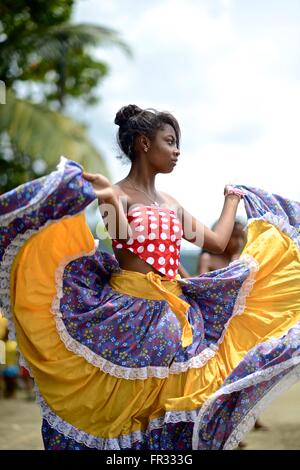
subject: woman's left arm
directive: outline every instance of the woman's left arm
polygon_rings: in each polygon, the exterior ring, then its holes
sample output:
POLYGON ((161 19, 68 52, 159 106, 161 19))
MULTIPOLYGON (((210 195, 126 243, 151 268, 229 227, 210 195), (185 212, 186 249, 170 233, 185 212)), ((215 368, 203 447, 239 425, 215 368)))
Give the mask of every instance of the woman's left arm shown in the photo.
POLYGON ((213 231, 202 223, 181 206, 180 205, 179 212, 181 218, 183 230, 183 238, 199 247, 200 247, 212 253, 218 254, 223 253, 228 243, 233 230, 237 209, 240 199, 238 195, 230 194, 225 196, 223 208, 220 217, 213 231))
POLYGON ((239 203, 242 196, 242 192, 233 190, 225 188, 224 195, 225 196, 224 203, 221 214, 213 231, 197 219, 178 203, 173 197, 169 196, 169 200, 172 205, 177 208, 177 215, 181 222, 183 230, 183 238, 199 247, 203 248, 212 253, 218 254, 223 253, 228 243, 233 230, 237 209, 239 203))

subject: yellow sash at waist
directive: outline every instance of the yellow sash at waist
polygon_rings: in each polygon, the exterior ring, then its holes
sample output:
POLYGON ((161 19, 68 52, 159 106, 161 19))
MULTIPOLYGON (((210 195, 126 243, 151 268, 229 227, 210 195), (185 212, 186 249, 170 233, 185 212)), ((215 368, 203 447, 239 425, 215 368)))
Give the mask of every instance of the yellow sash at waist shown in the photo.
POLYGON ((180 322, 182 329, 181 343, 183 348, 192 344, 193 338, 192 333, 192 329, 187 317, 187 312, 190 306, 187 302, 178 297, 183 294, 181 288, 176 280, 172 281, 153 272, 149 272, 145 274, 133 271, 122 270, 120 273, 113 273, 110 279, 109 284, 112 289, 123 294, 150 300, 163 300, 167 301, 170 307, 180 322))

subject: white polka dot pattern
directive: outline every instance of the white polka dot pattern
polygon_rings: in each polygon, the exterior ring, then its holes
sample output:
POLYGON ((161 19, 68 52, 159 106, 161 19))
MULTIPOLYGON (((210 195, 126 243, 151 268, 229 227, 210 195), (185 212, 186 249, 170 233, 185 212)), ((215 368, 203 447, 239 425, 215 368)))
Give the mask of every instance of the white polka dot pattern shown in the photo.
POLYGON ((113 246, 118 249, 126 248, 157 270, 161 274, 166 276, 170 279, 174 279, 177 275, 179 263, 180 248, 182 233, 182 227, 173 210, 151 206, 141 206, 128 214, 128 220, 132 230, 132 238, 127 241, 112 240, 113 246))

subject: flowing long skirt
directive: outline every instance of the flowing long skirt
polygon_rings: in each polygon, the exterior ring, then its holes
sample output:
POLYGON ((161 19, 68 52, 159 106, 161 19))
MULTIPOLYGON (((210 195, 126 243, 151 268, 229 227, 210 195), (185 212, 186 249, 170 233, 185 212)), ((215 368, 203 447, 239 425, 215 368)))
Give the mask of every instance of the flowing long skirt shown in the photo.
POLYGON ((145 275, 121 271, 114 256, 100 251, 85 221, 83 210, 95 197, 92 186, 82 178, 82 169, 78 164, 65 160, 49 176, 30 182, 0 197, 0 273, 2 310, 9 318, 11 337, 15 333, 23 361, 34 378, 43 417, 42 432, 46 449, 233 449, 252 426, 263 407, 281 392, 297 381, 300 375, 300 204, 254 188, 240 186, 246 194, 244 199, 248 220, 247 243, 241 257, 226 268, 195 277, 173 281, 163 280, 165 292, 175 292, 176 296, 190 304, 187 319, 192 328, 194 342, 186 348, 182 346, 182 323, 168 300, 145 275))

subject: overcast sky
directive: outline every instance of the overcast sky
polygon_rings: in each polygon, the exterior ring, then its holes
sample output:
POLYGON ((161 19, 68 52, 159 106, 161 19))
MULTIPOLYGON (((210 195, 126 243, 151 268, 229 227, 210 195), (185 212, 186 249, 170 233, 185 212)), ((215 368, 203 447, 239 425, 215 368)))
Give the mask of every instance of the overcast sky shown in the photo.
POLYGON ((256 186, 300 201, 299 169, 300 165, 300 0, 78 0, 73 21, 95 23, 116 29, 132 49, 135 58, 131 60, 115 47, 98 48, 96 52, 98 58, 107 61, 112 71, 99 88, 101 102, 95 107, 82 112, 81 118, 88 122, 90 136, 105 156, 114 182, 125 176, 129 170, 115 158, 118 153, 115 137, 117 128, 113 123, 116 112, 122 106, 130 103, 172 112, 179 121, 182 131, 181 159, 172 174, 158 176, 158 188, 170 193, 201 221, 210 226, 218 217, 222 208, 224 185, 230 182, 256 186))

